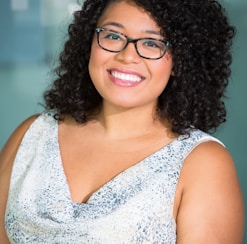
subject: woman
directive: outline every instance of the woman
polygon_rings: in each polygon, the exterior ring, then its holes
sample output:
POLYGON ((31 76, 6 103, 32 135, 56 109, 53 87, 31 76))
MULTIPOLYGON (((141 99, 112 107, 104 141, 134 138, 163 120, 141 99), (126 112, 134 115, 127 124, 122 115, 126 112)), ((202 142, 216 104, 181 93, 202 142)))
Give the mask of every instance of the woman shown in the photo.
POLYGON ((14 132, 1 153, 0 183, 1 191, 1 243, 64 243, 235 243, 241 243, 243 232, 243 205, 241 193, 233 161, 228 151, 218 140, 206 133, 218 127, 225 119, 225 108, 222 100, 230 72, 231 57, 229 50, 234 30, 229 24, 220 5, 214 1, 181 1, 93 0, 87 0, 80 11, 76 12, 74 21, 69 28, 69 38, 60 57, 60 65, 57 70, 58 77, 50 90, 45 93, 47 111, 40 115, 29 118, 14 132))

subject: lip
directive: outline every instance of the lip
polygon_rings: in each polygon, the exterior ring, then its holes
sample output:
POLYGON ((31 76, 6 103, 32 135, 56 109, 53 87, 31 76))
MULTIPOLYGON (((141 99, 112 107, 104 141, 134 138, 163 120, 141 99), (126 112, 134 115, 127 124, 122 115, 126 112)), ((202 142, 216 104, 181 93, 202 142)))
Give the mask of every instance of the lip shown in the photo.
POLYGON ((145 78, 138 73, 134 71, 126 70, 122 69, 118 69, 114 68, 115 69, 109 69, 107 70, 109 77, 114 84, 124 87, 134 87, 139 85, 145 78))

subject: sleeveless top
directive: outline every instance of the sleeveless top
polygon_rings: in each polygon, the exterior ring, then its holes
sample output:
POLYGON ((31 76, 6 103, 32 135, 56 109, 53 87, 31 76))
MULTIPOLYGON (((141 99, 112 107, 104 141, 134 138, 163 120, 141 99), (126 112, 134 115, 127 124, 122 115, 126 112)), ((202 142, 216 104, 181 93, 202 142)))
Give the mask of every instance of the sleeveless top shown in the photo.
POLYGON ((45 111, 32 124, 25 134, 18 151, 14 163, 11 178, 5 217, 5 226, 8 237, 11 243, 57 243, 61 244, 86 243, 104 243, 108 244, 127 243, 155 243, 176 244, 176 225, 173 214, 174 197, 182 165, 186 157, 199 143, 210 140, 219 141, 215 138, 199 130, 192 130, 190 136, 180 136, 172 142, 116 176, 91 195, 86 203, 76 203, 72 201, 67 180, 62 165, 58 141, 58 124, 51 113, 45 111))

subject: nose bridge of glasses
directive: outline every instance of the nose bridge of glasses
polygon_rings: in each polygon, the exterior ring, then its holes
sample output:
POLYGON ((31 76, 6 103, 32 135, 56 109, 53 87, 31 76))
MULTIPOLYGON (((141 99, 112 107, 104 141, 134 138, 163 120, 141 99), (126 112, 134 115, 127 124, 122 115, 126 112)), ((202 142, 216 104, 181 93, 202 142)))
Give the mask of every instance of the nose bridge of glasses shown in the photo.
POLYGON ((128 47, 130 43, 132 43, 134 47, 137 54, 139 55, 139 52, 137 47, 137 43, 139 39, 136 39, 130 38, 126 36, 125 35, 126 41, 126 42, 124 46, 121 51, 123 51, 128 47))
MULTIPOLYGON (((139 50, 138 52, 137 45, 137 41, 140 39, 136 39, 130 38, 126 36, 125 35, 126 40, 125 38, 126 42, 124 46, 120 52, 122 53, 122 52, 126 53, 126 51, 129 55, 129 50, 128 50, 129 48, 132 49, 131 51, 132 52, 133 52, 133 49, 134 47, 135 51, 135 55, 139 57, 140 57, 139 50), (133 46, 131 45, 128 44, 133 44, 133 46)), ((131 53, 132 56, 133 54, 131 53)))

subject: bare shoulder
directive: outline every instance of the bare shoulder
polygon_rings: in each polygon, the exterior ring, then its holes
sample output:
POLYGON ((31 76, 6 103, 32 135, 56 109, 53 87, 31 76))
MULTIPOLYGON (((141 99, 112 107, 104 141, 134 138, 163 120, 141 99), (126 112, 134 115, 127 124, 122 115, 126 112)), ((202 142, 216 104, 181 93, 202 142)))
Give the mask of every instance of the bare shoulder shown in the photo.
POLYGON ((227 149, 217 142, 209 141, 200 144, 194 149, 186 159, 184 163, 179 181, 178 188, 180 192, 180 196, 179 206, 176 217, 178 230, 178 244, 185 243, 213 243, 236 244, 241 244, 243 236, 243 200, 238 178, 233 159, 227 149))
POLYGON ((25 133, 30 126, 33 122, 39 115, 33 115, 20 124, 13 133, 8 140, 1 151, 0 152, 0 169, 4 166, 6 165, 6 161, 10 161, 9 160, 14 153, 15 155, 16 150, 17 150, 22 139, 25 133))
POLYGON ((30 126, 33 122, 38 116, 39 115, 35 115, 31 117, 30 117, 20 124, 10 137, 3 148, 0 153, 0 208, 0 243, 8 243, 8 242, 5 231, 4 224, 4 220, 6 204, 8 196, 8 193, 10 177, 14 160, 15 157, 19 146, 22 139, 25 133, 30 126))

